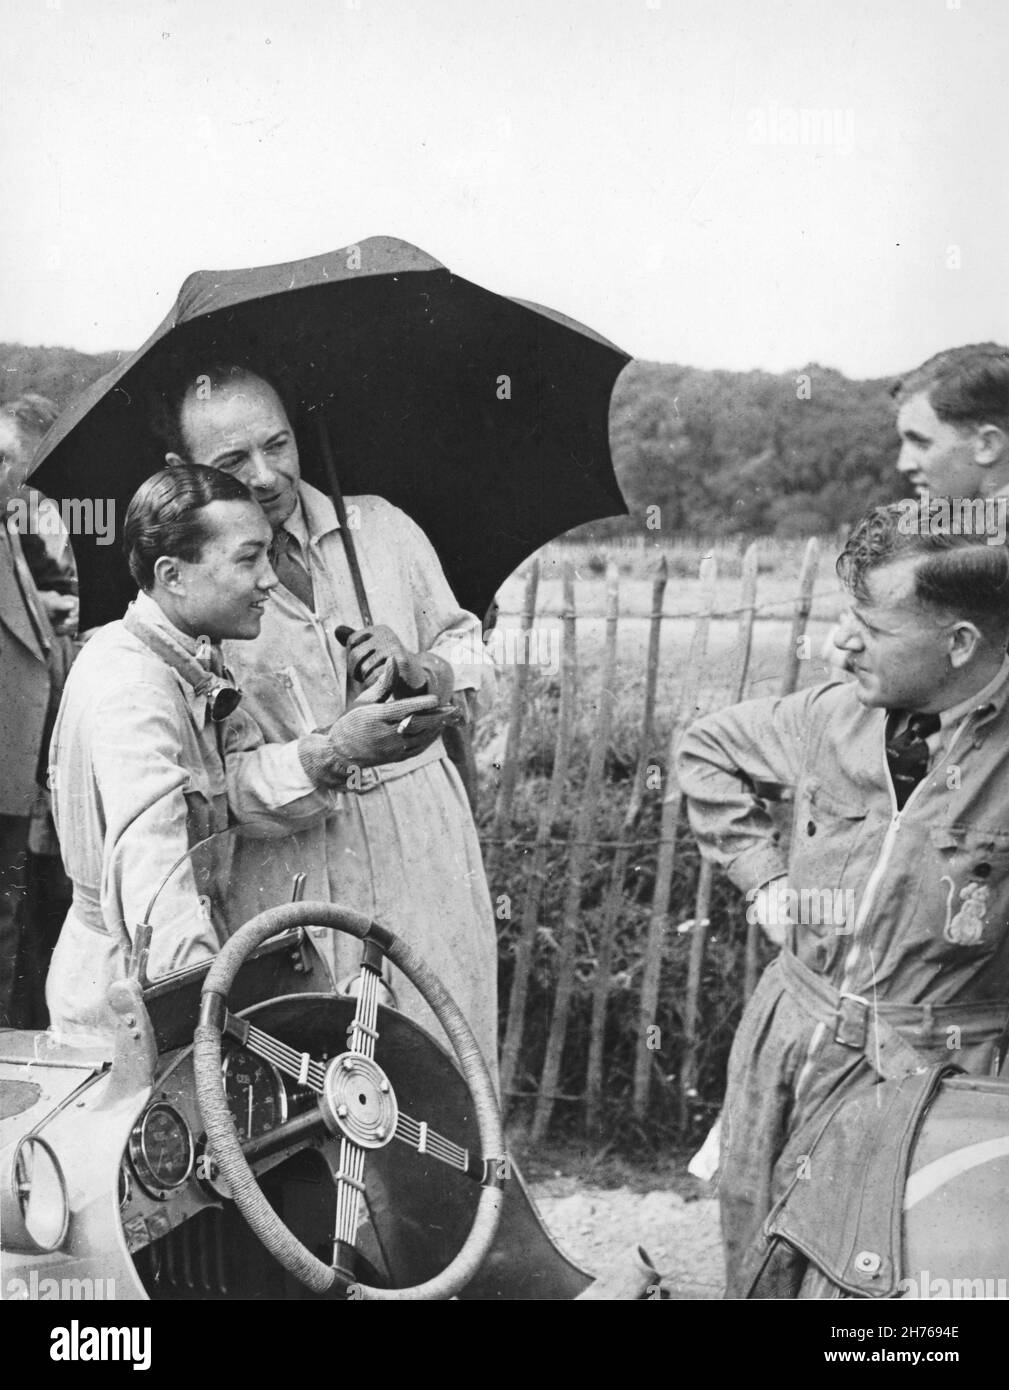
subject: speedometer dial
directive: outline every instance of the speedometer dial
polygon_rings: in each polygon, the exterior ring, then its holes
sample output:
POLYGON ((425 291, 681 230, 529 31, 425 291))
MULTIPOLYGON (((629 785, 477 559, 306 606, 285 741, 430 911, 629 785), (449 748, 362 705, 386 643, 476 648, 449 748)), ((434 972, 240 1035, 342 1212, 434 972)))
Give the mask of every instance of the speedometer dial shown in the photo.
POLYGON ((287 1095, 281 1075, 270 1063, 237 1046, 229 1051, 223 1062, 224 1087, 230 1110, 240 1139, 250 1139, 273 1129, 287 1121, 287 1095))
POLYGON ((163 1199, 187 1181, 191 1173, 194 1160, 194 1144, 192 1134, 185 1120, 173 1106, 160 1102, 149 1107, 134 1127, 129 1139, 128 1149, 131 1162, 139 1181, 152 1196, 163 1199))

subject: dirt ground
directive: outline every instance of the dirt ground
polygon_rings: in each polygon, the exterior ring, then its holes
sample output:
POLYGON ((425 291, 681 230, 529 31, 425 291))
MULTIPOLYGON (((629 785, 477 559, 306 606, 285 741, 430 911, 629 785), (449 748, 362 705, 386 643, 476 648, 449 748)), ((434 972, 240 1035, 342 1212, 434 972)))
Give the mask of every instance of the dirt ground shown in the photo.
POLYGON ((725 1286, 716 1200, 711 1187, 685 1174, 685 1156, 654 1172, 619 1168, 596 1175, 575 1174, 580 1167, 561 1156, 551 1168, 547 1162, 524 1165, 529 1188, 545 1223, 561 1249, 590 1273, 598 1273, 607 1262, 623 1256, 637 1244, 643 1247, 675 1299, 720 1300, 725 1286))

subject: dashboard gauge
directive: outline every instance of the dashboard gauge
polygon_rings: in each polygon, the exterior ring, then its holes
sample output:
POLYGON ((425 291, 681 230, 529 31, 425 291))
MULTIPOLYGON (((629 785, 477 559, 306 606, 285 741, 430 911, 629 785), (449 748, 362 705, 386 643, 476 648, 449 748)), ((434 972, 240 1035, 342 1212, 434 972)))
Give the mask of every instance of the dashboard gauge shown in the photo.
POLYGON ((240 1139, 250 1139, 276 1128, 286 1121, 288 1110, 286 1090, 281 1075, 270 1063, 237 1046, 228 1052, 222 1065, 225 1093, 240 1139))
POLYGON ((169 1104, 158 1102, 148 1108, 134 1127, 128 1143, 128 1151, 135 1174, 146 1191, 162 1201, 187 1181, 192 1171, 195 1151, 192 1133, 183 1117, 169 1104))

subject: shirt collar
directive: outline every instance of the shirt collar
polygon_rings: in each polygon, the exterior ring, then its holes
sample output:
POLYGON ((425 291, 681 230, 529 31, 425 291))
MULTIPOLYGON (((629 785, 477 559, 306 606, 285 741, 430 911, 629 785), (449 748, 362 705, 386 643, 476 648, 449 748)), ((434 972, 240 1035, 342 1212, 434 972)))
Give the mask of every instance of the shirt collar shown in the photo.
POLYGON ((341 529, 332 500, 306 482, 301 482, 299 486, 299 503, 281 527, 294 536, 304 551, 308 542, 314 543, 327 533, 341 529))
POLYGON ((1009 694, 1009 656, 1007 656, 993 678, 981 690, 950 708, 940 712, 940 727, 945 731, 962 720, 970 713, 982 713, 991 708, 1000 709, 1009 694))
POLYGON ((306 522, 301 502, 299 501, 292 513, 282 524, 281 530, 294 537, 303 551, 306 547, 309 539, 309 532, 306 522))
MULTIPOLYGON (((173 625, 156 601, 143 591, 139 591, 133 603, 137 616, 150 626, 156 627, 167 634, 173 641, 195 658, 199 642, 173 625)), ((177 671, 171 668, 198 723, 203 723, 207 707, 206 695, 197 692, 196 688, 177 671)))
POLYGON ((169 620, 160 606, 151 596, 143 591, 139 591, 134 601, 134 607, 138 617, 151 626, 155 626, 164 631, 189 654, 195 656, 198 644, 197 639, 190 636, 179 629, 169 620))

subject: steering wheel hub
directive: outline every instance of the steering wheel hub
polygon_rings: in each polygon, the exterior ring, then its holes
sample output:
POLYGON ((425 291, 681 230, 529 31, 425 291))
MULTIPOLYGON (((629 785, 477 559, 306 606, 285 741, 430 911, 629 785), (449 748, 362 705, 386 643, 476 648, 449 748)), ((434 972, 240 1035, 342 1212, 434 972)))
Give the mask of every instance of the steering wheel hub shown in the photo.
POLYGON ((394 1091, 384 1071, 374 1060, 359 1053, 349 1052, 332 1059, 326 1070, 324 1088, 319 1098, 319 1104, 325 1123, 332 1133, 344 1135, 362 1148, 377 1149, 386 1146, 394 1136, 398 1117, 398 1107, 394 1091))

